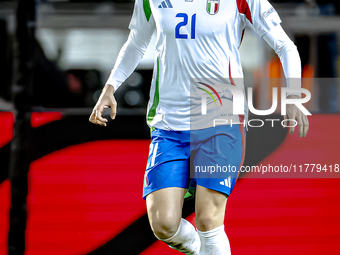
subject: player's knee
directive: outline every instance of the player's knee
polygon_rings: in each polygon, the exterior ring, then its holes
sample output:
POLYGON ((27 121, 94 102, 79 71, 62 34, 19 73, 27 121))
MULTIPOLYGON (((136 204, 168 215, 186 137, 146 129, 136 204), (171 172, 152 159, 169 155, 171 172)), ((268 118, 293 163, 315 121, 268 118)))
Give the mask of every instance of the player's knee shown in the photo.
POLYGON ((196 221, 197 226, 200 231, 207 231, 211 230, 214 222, 213 218, 208 216, 203 217, 197 218, 197 223, 196 221))
POLYGON ((151 226, 154 233, 158 238, 162 239, 166 239, 172 237, 176 232, 178 228, 179 224, 179 220, 174 217, 171 215, 163 215, 163 218, 162 216, 156 219, 153 219, 151 222, 151 226))
POLYGON ((217 213, 213 210, 201 210, 196 213, 196 220, 197 228, 201 231, 208 231, 214 228, 214 227, 219 219, 217 213))

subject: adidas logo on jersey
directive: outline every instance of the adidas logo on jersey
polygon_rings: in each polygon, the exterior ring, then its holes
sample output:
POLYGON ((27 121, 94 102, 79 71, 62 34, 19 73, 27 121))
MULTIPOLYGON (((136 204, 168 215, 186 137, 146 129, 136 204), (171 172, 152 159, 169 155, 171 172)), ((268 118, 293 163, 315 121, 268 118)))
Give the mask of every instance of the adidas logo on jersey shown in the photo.
POLYGON ((172 4, 171 4, 170 0, 164 0, 166 1, 162 1, 160 5, 159 4, 158 8, 173 8, 172 4))
POLYGON ((223 180, 225 181, 221 181, 220 184, 224 186, 228 186, 227 187, 231 188, 231 177, 230 176, 226 179, 223 180))

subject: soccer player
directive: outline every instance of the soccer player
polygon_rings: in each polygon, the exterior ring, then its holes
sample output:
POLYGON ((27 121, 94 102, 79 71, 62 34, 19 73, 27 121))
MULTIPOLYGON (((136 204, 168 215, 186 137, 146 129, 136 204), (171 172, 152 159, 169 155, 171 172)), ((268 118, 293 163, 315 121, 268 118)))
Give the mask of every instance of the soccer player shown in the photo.
MULTIPOLYGON (((244 115, 233 115, 232 106, 233 96, 230 92, 232 85, 244 92, 243 74, 238 50, 246 27, 252 29, 270 45, 278 55, 282 63, 288 87, 300 88, 301 68, 299 55, 295 46, 280 26, 281 21, 275 10, 267 0, 136 0, 133 14, 129 28, 131 30, 127 41, 122 48, 109 78, 106 83, 90 117, 92 123, 105 126, 108 120, 102 117, 104 110, 110 107, 112 120, 116 115, 116 103, 113 94, 134 70, 145 52, 155 30, 157 37, 154 70, 147 116, 147 122, 151 129, 151 141, 147 166, 144 179, 143 196, 147 204, 147 211, 151 227, 156 237, 175 249, 186 254, 213 254, 224 255, 231 254, 229 242, 223 226, 227 198, 233 190, 238 174, 229 171, 209 177, 203 171, 196 172, 197 167, 209 166, 230 166, 240 168, 245 154, 245 130, 243 122, 247 120, 247 107, 245 106, 244 115), (195 194, 196 231, 193 225, 181 217, 184 198, 195 194), (221 110, 233 125, 213 126, 213 117, 222 114, 221 110), (204 91, 211 96, 206 98, 207 115, 200 115, 201 103, 199 91, 204 91), (190 165, 194 166, 196 175, 190 175, 190 165), (217 103, 224 107, 217 108, 217 103), (226 84, 225 88, 219 84, 226 84)), ((305 137, 308 130, 308 119, 295 105, 287 105, 287 118, 298 121, 299 135, 305 137)), ((300 94, 290 93, 287 98, 299 98, 300 94)), ((295 132, 292 126, 290 133, 295 132)))

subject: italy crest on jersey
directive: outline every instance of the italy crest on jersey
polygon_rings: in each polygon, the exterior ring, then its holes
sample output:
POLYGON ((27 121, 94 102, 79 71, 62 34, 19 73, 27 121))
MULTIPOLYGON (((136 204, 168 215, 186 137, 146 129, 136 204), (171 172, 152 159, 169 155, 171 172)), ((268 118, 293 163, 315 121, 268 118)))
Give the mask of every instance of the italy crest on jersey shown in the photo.
POLYGON ((217 13, 219 9, 220 0, 207 0, 207 12, 211 15, 213 15, 217 13))

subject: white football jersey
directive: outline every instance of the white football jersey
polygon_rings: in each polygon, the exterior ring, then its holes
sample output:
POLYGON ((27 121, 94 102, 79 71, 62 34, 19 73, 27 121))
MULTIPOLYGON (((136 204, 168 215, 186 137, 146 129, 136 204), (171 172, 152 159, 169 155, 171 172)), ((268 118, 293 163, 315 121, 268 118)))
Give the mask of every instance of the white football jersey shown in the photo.
MULTIPOLYGON (((207 128, 213 126, 213 120, 221 115, 230 117, 234 125, 243 121, 243 117, 247 120, 248 107, 245 99, 244 116, 233 115, 233 97, 229 90, 224 88, 221 84, 237 86, 244 92, 243 75, 239 50, 245 28, 250 28, 262 37, 275 26, 281 23, 280 18, 270 3, 266 0, 136 0, 133 16, 130 25, 131 32, 128 41, 125 46, 125 56, 122 52, 120 58, 126 58, 129 53, 126 47, 130 47, 143 55, 155 30, 157 35, 155 52, 156 53, 153 77, 150 92, 150 100, 148 104, 147 122, 152 127, 170 130, 183 130, 207 128), (202 104, 198 91, 206 91, 207 101, 207 117, 200 119, 202 104), (218 103, 223 104, 223 109, 215 107, 218 103), (191 121, 195 120, 194 126, 191 121)), ((123 69, 124 64, 122 60, 115 67, 107 83, 114 85, 116 89, 124 81, 118 79, 120 73, 127 73, 123 69)), ((136 56, 135 62, 140 59, 136 56)))

